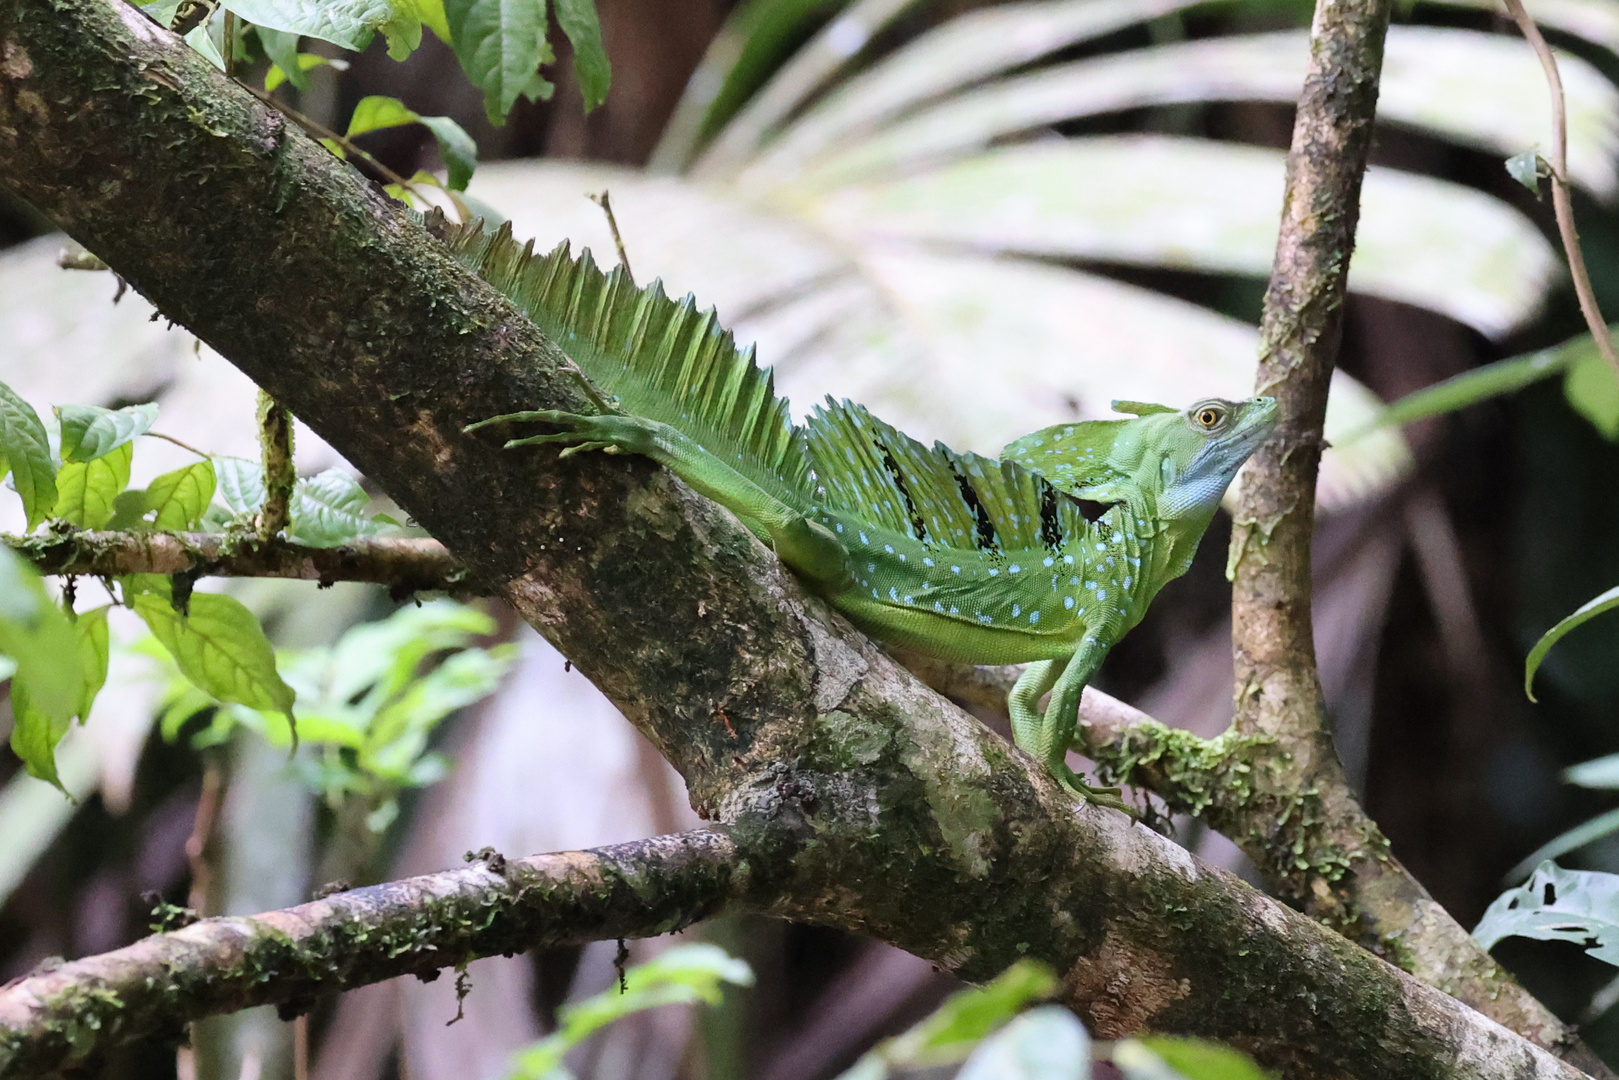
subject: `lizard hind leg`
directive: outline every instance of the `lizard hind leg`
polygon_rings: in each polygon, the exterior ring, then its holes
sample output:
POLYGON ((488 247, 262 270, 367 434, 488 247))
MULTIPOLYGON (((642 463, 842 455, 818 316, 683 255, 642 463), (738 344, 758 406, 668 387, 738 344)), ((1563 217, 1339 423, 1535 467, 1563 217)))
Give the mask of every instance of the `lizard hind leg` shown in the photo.
POLYGON ((1091 637, 1073 655, 1051 686, 1051 696, 1044 714, 1039 720, 1038 744, 1043 754, 1039 754, 1051 773, 1074 794, 1090 802, 1133 813, 1120 797, 1120 789, 1116 787, 1093 787, 1080 778, 1066 763, 1066 753, 1074 739, 1080 702, 1084 688, 1099 667, 1108 647, 1091 637))

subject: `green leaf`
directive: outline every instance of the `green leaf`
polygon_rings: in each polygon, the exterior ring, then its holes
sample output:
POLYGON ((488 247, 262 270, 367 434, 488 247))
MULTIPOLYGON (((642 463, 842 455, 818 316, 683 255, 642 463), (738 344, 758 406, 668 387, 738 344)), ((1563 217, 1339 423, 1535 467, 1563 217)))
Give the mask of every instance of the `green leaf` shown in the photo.
POLYGON ((144 520, 144 516, 150 509, 145 491, 140 489, 124 491, 115 498, 113 515, 105 528, 121 531, 144 531, 150 528, 149 523, 144 520))
POLYGON ((55 466, 46 431, 36 412, 7 385, 0 381, 0 459, 9 463, 14 484, 22 500, 30 532, 50 514, 56 503, 55 466))
POLYGON ((350 138, 365 134, 372 131, 416 123, 420 117, 396 98, 380 95, 364 97, 356 106, 351 117, 346 134, 350 138))
POLYGON ((557 21, 573 46, 576 78, 584 101, 584 109, 587 114, 604 101, 610 85, 611 73, 609 62, 603 45, 600 25, 594 0, 555 0, 557 21))
POLYGON ((1506 159, 1505 168, 1510 176, 1532 192, 1539 198, 1541 194, 1540 189, 1540 179, 1549 174, 1544 162, 1536 150, 1528 150, 1506 159))
POLYGON ((1033 1001, 1051 996, 1057 988, 1057 978, 1049 967, 1036 961, 1024 960, 1014 964, 989 984, 956 992, 926 1018, 878 1050, 889 1065, 912 1068, 951 1064, 964 1059, 982 1039, 1003 1025, 1033 1001))
POLYGON ((226 66, 219 45, 214 39, 212 31, 212 19, 211 17, 184 34, 185 42, 222 72, 226 66))
POLYGON ((129 482, 133 446, 126 442, 113 450, 84 463, 68 462, 55 477, 58 494, 54 515, 81 529, 101 529, 114 517, 116 500, 129 482))
POLYGON ((301 479, 296 483, 291 504, 291 524, 287 534, 295 541, 315 547, 337 547, 357 539, 377 534, 383 527, 364 514, 371 500, 352 476, 339 469, 330 469, 315 476, 301 479))
POLYGON ((383 0, 226 0, 224 7, 257 26, 318 38, 358 52, 367 46, 375 32, 393 26, 395 35, 411 22, 417 22, 414 5, 383 0))
POLYGON ((296 695, 277 672, 274 653, 256 617, 242 603, 223 595, 197 592, 191 596, 186 617, 175 611, 165 589, 137 593, 131 604, 175 661, 183 675, 198 688, 222 702, 233 702, 259 710, 291 715, 296 695))
POLYGON ((1568 368, 1564 381, 1564 394, 1570 405, 1590 422, 1605 439, 1611 442, 1619 441, 1619 377, 1607 361, 1593 350, 1591 354, 1582 356, 1568 368))
MULTIPOLYGON (((381 708, 369 725, 361 764, 367 771, 402 784, 407 783, 410 772, 427 747, 427 740, 438 723, 452 712, 487 697, 496 690, 515 657, 515 647, 506 645, 488 649, 466 649, 449 657, 425 675, 409 684, 402 693, 381 708)), ((310 738, 301 719, 300 737, 310 738)))
MULTIPOLYGON (((299 53, 296 58, 300 78, 307 84, 308 80, 303 76, 306 72, 320 66, 328 66, 338 71, 347 71, 349 66, 347 61, 336 58, 332 58, 310 53, 299 53)), ((265 85, 265 93, 271 93, 284 82, 290 80, 287 72, 278 65, 273 65, 266 74, 265 85)))
POLYGON ((139 5, 140 9, 165 28, 171 28, 180 8, 186 0, 152 0, 152 2, 139 5))
POLYGON ((1495 898, 1473 932, 1474 939, 1486 950, 1508 936, 1572 942, 1585 948, 1591 957, 1619 967, 1619 875, 1596 872, 1566 870, 1549 861, 1540 865, 1528 882, 1495 898))
POLYGON ((1619 789, 1619 754, 1613 754, 1574 765, 1564 770, 1563 777, 1569 783, 1586 788, 1606 790, 1619 789))
POLYGON ((1229 1046, 1201 1039, 1155 1035, 1123 1041, 1115 1047, 1111 1059, 1128 1080, 1269 1080, 1271 1074, 1262 1070, 1245 1054, 1229 1046))
POLYGON ((90 462, 131 441, 151 429, 158 417, 158 406, 155 402, 111 410, 94 406, 70 405, 54 407, 61 429, 61 457, 64 462, 73 463, 90 462))
POLYGON ((1526 695, 1532 701, 1536 701, 1532 687, 1535 674, 1551 648, 1563 637, 1579 626, 1593 618, 1619 606, 1619 586, 1597 596, 1557 623, 1539 639, 1527 657, 1525 665, 1524 687, 1526 695))
POLYGON ((286 32, 263 26, 255 26, 254 30, 266 55, 272 63, 272 69, 266 74, 265 92, 272 92, 283 80, 288 80, 300 91, 306 91, 311 87, 304 72, 324 59, 309 53, 312 62, 306 65, 298 53, 298 45, 302 36, 298 33, 286 32))
POLYGON ((110 643, 108 625, 108 614, 112 605, 103 606, 79 614, 73 623, 80 671, 80 699, 76 713, 81 721, 87 721, 94 702, 106 682, 110 655, 110 643))
POLYGON ((464 191, 477 166, 477 147, 472 137, 451 118, 442 116, 426 116, 417 118, 434 136, 448 173, 446 186, 453 191, 464 191))
POLYGON ((266 495, 261 464, 257 462, 235 457, 220 457, 212 459, 215 466, 217 482, 216 494, 232 513, 238 515, 255 513, 262 505, 266 495))
POLYGON ((1529 874, 1535 867, 1548 860, 1554 859, 1619 831, 1619 808, 1597 816, 1565 831, 1539 847, 1513 867, 1503 878, 1507 881, 1519 880, 1529 874))
POLYGON ((451 37, 447 22, 443 0, 414 0, 414 4, 419 21, 429 29, 445 44, 451 44, 451 37))
POLYGON ((69 619, 51 599, 36 571, 9 548, 0 544, 0 651, 15 663, 11 693, 15 721, 11 744, 31 774, 60 786, 56 773, 53 749, 83 703, 83 674, 79 663, 78 642, 69 619))
POLYGON ((1548 349, 1491 363, 1404 396, 1381 410, 1372 421, 1349 432, 1339 440, 1339 445, 1345 445, 1377 429, 1453 412, 1519 390, 1557 374, 1566 372, 1589 357, 1599 355, 1591 335, 1583 334, 1548 349))
POLYGON ((1014 1019, 998 1032, 983 1041, 965 1062, 957 1076, 957 1080, 1081 1080, 1089 1075, 1091 1068, 1089 1037, 1079 1020, 1063 1006, 1050 1005, 1037 1008, 1014 1019))
POLYGON ((453 119, 441 116, 424 117, 411 110, 396 98, 377 95, 364 98, 356 106, 346 134, 352 138, 372 131, 420 122, 433 134, 448 171, 448 187, 452 190, 464 190, 477 165, 477 151, 475 141, 453 119))
POLYGON ((547 17, 545 0, 445 0, 444 7, 453 48, 467 77, 485 94, 485 106, 490 122, 500 127, 519 97, 549 98, 552 85, 538 76, 538 68, 553 58, 546 39, 547 17))
POLYGON ((211 461, 206 459, 156 477, 146 490, 146 502, 150 510, 156 510, 154 526, 159 531, 182 531, 194 525, 205 511, 213 497, 216 485, 215 469, 211 461))
POLYGON ((507 1080, 539 1080, 561 1069, 562 1060, 567 1051, 602 1027, 632 1013, 668 1004, 719 1003, 722 983, 751 987, 755 978, 747 963, 706 942, 673 947, 649 962, 627 969, 623 993, 617 986, 558 1011, 559 1027, 555 1033, 514 1055, 514 1069, 507 1080))

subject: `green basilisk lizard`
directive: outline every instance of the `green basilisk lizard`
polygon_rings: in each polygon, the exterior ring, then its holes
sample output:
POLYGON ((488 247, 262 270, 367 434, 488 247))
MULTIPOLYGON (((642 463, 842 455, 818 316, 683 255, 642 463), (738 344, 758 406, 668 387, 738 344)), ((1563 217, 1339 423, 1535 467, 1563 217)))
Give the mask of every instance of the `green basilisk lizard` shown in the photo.
POLYGON ((732 512, 810 587, 872 636, 952 662, 1029 664, 1008 698, 1015 741, 1079 796, 1122 808, 1115 789, 1090 788, 1066 766, 1082 691, 1108 651, 1138 621, 1163 585, 1185 572, 1232 476, 1277 422, 1275 399, 1203 400, 1185 409, 1115 401, 1135 419, 1062 423, 1013 441, 999 460, 922 445, 854 404, 829 400, 802 426, 794 425, 770 378, 708 312, 665 296, 658 282, 642 290, 620 269, 604 275, 585 252, 575 261, 565 245, 540 258, 501 232, 438 224, 438 231, 460 260, 514 300, 578 367, 596 414, 533 410, 493 417, 468 427, 535 421, 555 430, 508 441, 506 447, 561 443, 563 456, 586 450, 645 455, 732 512))

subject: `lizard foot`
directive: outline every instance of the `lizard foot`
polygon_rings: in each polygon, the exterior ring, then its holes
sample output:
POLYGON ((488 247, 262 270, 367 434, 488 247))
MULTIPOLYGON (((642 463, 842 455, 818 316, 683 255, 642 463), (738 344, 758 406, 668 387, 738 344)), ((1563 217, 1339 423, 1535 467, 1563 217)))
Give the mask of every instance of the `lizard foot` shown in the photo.
POLYGON ((508 440, 503 447, 507 449, 540 444, 562 444, 564 448, 558 457, 566 457, 579 452, 600 450, 608 453, 647 454, 653 444, 653 433, 648 422, 640 418, 614 413, 595 415, 585 415, 557 410, 542 409, 505 414, 474 423, 463 429, 467 433, 501 422, 540 422, 564 429, 558 432, 508 440))
POLYGON ((1093 787, 1085 783, 1083 779, 1064 763, 1057 763, 1053 769, 1055 776, 1062 785, 1080 799, 1094 804, 1119 810, 1135 819, 1137 813, 1121 799, 1121 789, 1117 787, 1093 787))

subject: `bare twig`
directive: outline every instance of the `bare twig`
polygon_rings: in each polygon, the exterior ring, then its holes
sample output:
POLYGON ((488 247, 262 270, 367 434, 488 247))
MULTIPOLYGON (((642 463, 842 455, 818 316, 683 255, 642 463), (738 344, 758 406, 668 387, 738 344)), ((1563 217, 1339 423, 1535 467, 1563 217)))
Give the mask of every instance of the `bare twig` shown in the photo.
POLYGON ((1614 370, 1619 375, 1619 352, 1615 349, 1597 301, 1583 255, 1574 219, 1571 190, 1567 168, 1567 134, 1566 101, 1556 58, 1537 25, 1524 9, 1521 0, 1502 0, 1539 60, 1547 81, 1552 111, 1552 139, 1550 169, 1554 213, 1581 312, 1601 354, 1614 370))
POLYGON ((292 578, 329 584, 344 580, 390 585, 400 592, 444 590, 463 594, 475 592, 462 566, 436 540, 407 538, 358 539, 336 548, 316 548, 284 541, 206 533, 181 534, 91 531, 22 537, 0 536, 0 543, 5 543, 47 574, 116 577, 136 573, 187 574, 198 576, 292 578))
POLYGON ((175 437, 156 431, 148 431, 143 434, 147 437, 154 438, 168 442, 179 447, 204 459, 209 459, 211 455, 175 437))
POLYGON ((603 210, 614 241, 619 261, 623 268, 627 277, 633 282, 634 278, 628 258, 627 253, 610 200, 610 192, 605 189, 601 193, 586 195, 590 200, 595 203, 603 210))

